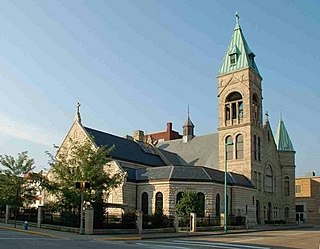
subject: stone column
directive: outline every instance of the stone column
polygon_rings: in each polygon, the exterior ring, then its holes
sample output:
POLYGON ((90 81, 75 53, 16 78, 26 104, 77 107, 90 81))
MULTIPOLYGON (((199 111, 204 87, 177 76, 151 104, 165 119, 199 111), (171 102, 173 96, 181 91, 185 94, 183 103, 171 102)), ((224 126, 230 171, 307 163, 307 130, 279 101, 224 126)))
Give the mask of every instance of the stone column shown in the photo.
POLYGON ((37 222, 37 227, 40 228, 41 226, 41 225, 43 218, 42 214, 43 208, 43 206, 38 206, 37 222))
POLYGON ((142 230, 143 218, 142 212, 138 210, 136 210, 137 220, 136 219, 136 224, 138 232, 138 234, 142 234, 142 230))
POLYGON ((93 233, 94 214, 94 209, 90 207, 85 210, 85 234, 92 235, 93 233))
POLYGON ((179 217, 177 213, 175 211, 174 220, 174 224, 175 232, 178 232, 179 230, 179 217))
POLYGON ((10 216, 9 218, 10 212, 10 210, 11 206, 7 204, 6 207, 5 219, 5 223, 9 223, 9 220, 10 216))
POLYGON ((226 214, 222 213, 220 215, 220 227, 224 227, 224 215, 226 214))
POLYGON ((194 213, 190 213, 190 232, 196 232, 196 214, 194 213))

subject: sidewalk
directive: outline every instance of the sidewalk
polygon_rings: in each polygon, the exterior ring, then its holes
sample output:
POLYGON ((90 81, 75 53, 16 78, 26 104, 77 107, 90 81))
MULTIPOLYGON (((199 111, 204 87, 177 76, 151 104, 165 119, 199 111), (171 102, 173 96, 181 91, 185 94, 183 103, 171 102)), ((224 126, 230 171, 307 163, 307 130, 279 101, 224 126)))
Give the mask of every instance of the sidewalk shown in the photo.
MULTIPOLYGON (((68 239, 85 240, 104 240, 108 241, 125 240, 137 240, 152 239, 175 238, 187 237, 202 236, 210 236, 219 235, 223 236, 224 234, 223 230, 219 231, 193 232, 195 233, 188 232, 168 233, 160 233, 138 234, 120 234, 98 235, 81 235, 77 233, 65 232, 34 227, 29 227, 29 230, 24 230, 22 225, 18 225, 15 229, 13 224, 0 223, 0 229, 5 229, 10 230, 49 237, 54 238, 68 239)), ((314 226, 308 225, 276 226, 270 226, 263 225, 248 229, 230 230, 229 229, 228 234, 249 233, 263 231, 286 230, 298 229, 305 228, 311 228, 314 226)))

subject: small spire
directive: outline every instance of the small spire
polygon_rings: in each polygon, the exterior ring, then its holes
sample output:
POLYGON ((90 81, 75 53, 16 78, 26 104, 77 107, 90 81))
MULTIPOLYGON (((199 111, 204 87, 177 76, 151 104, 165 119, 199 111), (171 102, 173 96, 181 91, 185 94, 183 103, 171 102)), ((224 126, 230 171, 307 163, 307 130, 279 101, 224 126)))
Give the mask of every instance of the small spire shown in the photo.
POLYGON ((77 106, 76 116, 75 119, 80 123, 81 123, 81 119, 80 108, 81 105, 78 101, 77 106))
POLYGON ((238 12, 235 13, 236 21, 236 25, 239 26, 239 16, 238 12))

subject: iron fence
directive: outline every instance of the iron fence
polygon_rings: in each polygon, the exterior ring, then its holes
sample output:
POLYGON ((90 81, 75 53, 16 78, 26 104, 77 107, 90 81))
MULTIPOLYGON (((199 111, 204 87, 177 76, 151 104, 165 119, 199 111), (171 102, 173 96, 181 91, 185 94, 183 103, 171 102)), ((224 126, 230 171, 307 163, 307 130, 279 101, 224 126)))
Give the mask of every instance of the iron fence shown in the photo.
POLYGON ((214 216, 209 216, 211 215, 204 217, 198 217, 197 220, 197 227, 205 227, 216 226, 220 226, 220 217, 214 216))
POLYGON ((107 213, 105 217, 104 221, 100 222, 102 221, 97 222, 96 220, 94 223, 94 229, 135 229, 136 227, 136 220, 137 218, 135 214, 133 213, 126 213, 119 216, 110 215, 107 213))
POLYGON ((163 215, 148 215, 144 214, 143 217, 142 228, 144 229, 163 228, 169 228, 174 227, 174 217, 163 215))
POLYGON ((79 227, 80 225, 80 215, 77 213, 79 212, 65 212, 63 211, 59 213, 60 212, 54 212, 46 210, 43 210, 42 213, 42 223, 45 224, 55 225, 60 226, 75 227, 79 227))

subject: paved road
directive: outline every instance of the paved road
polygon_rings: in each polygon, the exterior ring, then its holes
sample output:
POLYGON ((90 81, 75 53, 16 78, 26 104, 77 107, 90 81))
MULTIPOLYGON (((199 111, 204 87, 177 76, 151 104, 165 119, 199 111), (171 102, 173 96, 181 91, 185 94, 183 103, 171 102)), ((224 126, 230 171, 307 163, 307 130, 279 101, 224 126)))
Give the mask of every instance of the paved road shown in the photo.
POLYGON ((78 237, 64 238, 43 236, 38 234, 32 234, 9 230, 0 229, 0 249, 146 249, 150 248, 155 249, 161 249, 165 248, 174 249, 204 249, 208 248, 231 249, 269 249, 273 248, 286 249, 319 249, 320 237, 320 230, 314 229, 263 232, 240 234, 216 235, 212 236, 183 238, 175 239, 176 238, 166 239, 144 240, 104 241, 102 237, 78 237))

